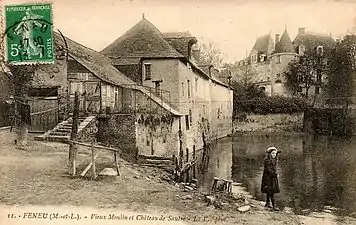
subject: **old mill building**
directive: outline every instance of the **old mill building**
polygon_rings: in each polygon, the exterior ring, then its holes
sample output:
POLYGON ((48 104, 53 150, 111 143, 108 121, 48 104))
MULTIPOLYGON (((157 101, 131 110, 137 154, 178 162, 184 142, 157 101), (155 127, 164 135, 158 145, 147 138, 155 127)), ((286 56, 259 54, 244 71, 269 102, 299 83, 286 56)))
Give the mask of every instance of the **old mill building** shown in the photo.
POLYGON ((80 94, 80 111, 79 138, 87 140, 93 138, 104 144, 122 149, 129 158, 134 158, 138 155, 177 156, 181 157, 203 148, 204 144, 231 134, 232 130, 233 90, 227 84, 215 78, 211 68, 204 70, 198 66, 197 61, 193 56, 198 54, 197 50, 193 50, 198 40, 188 32, 162 33, 151 23, 143 17, 139 22, 111 44, 99 52, 82 45, 60 34, 55 32, 55 48, 57 57, 54 65, 46 65, 39 67, 35 73, 38 78, 34 84, 32 94, 28 96, 31 113, 31 130, 46 132, 37 138, 43 140, 61 141, 69 139, 72 125, 71 118, 75 91, 80 94), (45 113, 36 114, 44 109, 45 113))

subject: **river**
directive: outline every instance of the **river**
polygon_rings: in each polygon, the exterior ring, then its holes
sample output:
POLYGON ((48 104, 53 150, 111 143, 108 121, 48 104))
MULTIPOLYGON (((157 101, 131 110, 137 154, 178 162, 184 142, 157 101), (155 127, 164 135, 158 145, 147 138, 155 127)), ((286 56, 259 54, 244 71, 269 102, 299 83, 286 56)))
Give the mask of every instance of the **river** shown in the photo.
POLYGON ((285 135, 269 133, 269 134, 241 134, 221 139, 212 145, 207 172, 202 172, 199 178, 202 181, 200 187, 208 191, 212 184, 214 176, 229 179, 243 184, 247 191, 258 200, 265 201, 265 197, 260 190, 260 185, 263 169, 263 159, 266 149, 270 146, 274 146, 283 152, 279 155, 277 171, 279 175, 280 193, 276 195, 276 202, 279 208, 289 207, 293 209, 296 214, 307 214, 311 212, 326 211, 338 216, 349 215, 356 211, 356 137, 350 138, 341 138, 329 136, 299 135, 285 135))

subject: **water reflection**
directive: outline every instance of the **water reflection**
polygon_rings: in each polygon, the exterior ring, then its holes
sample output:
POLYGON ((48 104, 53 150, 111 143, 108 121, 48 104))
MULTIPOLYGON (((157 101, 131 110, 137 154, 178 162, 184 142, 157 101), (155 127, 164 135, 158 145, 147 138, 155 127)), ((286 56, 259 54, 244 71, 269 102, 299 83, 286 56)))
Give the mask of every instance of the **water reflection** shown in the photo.
POLYGON ((200 184, 201 190, 207 191, 211 188, 214 178, 217 177, 227 179, 231 179, 232 175, 232 149, 233 143, 229 137, 220 140, 212 144, 211 143, 211 148, 209 157, 209 161, 208 170, 203 172, 200 172, 198 176, 198 180, 205 181, 200 184))
POLYGON ((202 187, 206 189, 210 187, 213 177, 216 176, 223 178, 232 179, 237 182, 242 182, 250 193, 260 200, 264 200, 264 197, 260 190, 260 185, 263 169, 263 158, 267 147, 274 146, 283 151, 279 156, 278 169, 281 193, 277 195, 277 204, 282 208, 285 206, 291 207, 298 213, 302 213, 305 209, 310 209, 314 211, 320 210, 327 206, 335 207, 341 209, 336 212, 342 214, 348 214, 356 211, 356 138, 348 139, 342 139, 334 137, 322 136, 282 135, 277 135, 273 134, 263 135, 250 134, 235 136, 232 141, 231 138, 222 139, 216 143, 211 154, 209 168, 207 172, 202 175, 201 180, 204 180, 202 187))

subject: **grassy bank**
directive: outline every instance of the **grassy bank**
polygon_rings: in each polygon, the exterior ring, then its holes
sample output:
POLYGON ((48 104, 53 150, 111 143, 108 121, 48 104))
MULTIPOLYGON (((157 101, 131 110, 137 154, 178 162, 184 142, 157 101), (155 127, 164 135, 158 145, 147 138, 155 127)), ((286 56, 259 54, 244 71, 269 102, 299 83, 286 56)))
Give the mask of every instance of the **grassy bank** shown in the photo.
MULTIPOLYGON (((89 207, 95 209, 114 210, 118 213, 122 210, 134 212, 147 213, 156 215, 167 214, 189 218, 196 216, 210 218, 210 223, 215 221, 221 224, 301 224, 296 216, 287 212, 272 212, 264 209, 261 203, 252 199, 248 200, 251 207, 247 212, 239 212, 232 202, 229 206, 216 207, 207 203, 203 194, 196 190, 187 190, 180 185, 166 179, 168 175, 157 169, 141 167, 121 160, 121 176, 103 177, 93 180, 89 177, 83 178, 72 178, 66 175, 67 169, 68 147, 63 144, 47 142, 38 142, 30 141, 29 146, 23 149, 17 149, 13 144, 13 134, 6 132, 0 132, 0 173, 1 177, 0 184, 0 201, 2 205, 41 206, 66 206, 89 207)), ((90 161, 90 155, 88 149, 79 149, 78 162, 78 168, 84 168, 90 161)), ((113 165, 112 155, 104 153, 98 157, 98 171, 105 167, 113 165)), ((186 224, 207 224, 207 222, 182 221, 186 224)))

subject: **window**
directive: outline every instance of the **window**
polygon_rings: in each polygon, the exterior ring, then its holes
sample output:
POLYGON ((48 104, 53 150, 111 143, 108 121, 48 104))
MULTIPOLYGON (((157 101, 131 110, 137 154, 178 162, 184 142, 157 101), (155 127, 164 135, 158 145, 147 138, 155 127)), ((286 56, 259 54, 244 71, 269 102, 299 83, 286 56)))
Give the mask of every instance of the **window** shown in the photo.
POLYGON ((189 110, 189 118, 191 125, 192 123, 192 110, 189 110))
POLYGON ((299 55, 302 55, 300 56, 304 55, 305 50, 305 46, 304 45, 300 45, 298 48, 298 51, 299 55))
POLYGON ((317 54, 319 55, 323 55, 323 46, 318 46, 317 49, 317 54))
POLYGON ((183 82, 181 83, 182 89, 182 96, 184 96, 184 83, 183 82))
POLYGON ((191 85, 190 80, 187 80, 187 87, 188 85, 187 90, 187 94, 190 99, 191 95, 191 85))
POLYGON ((189 115, 185 115, 186 129, 187 130, 189 130, 190 126, 189 128, 190 125, 189 124, 189 115))
POLYGON ((265 60, 266 55, 265 57, 265 55, 261 55, 260 58, 260 62, 266 61, 265 60))
POLYGON ((279 54, 276 59, 277 61, 275 62, 280 63, 281 63, 281 56, 279 54))
POLYGON ((253 62, 256 62, 257 60, 257 55, 253 55, 252 58, 253 62))
POLYGON ((144 68, 145 80, 151 80, 151 64, 144 64, 144 68))

